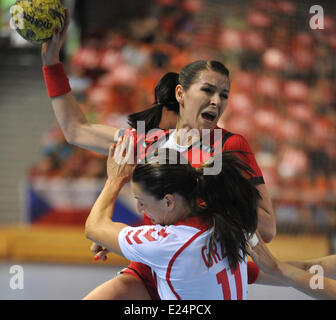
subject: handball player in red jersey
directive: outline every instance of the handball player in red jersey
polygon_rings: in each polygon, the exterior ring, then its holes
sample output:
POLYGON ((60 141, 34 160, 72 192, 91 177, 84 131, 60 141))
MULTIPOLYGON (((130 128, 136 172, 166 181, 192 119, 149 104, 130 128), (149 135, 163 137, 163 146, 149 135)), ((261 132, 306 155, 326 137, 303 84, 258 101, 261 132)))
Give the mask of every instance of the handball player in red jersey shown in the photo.
MULTIPOLYGON (((65 27, 62 31, 56 30, 51 41, 42 46, 43 71, 49 96, 52 100, 53 109, 57 120, 68 142, 86 149, 102 153, 107 155, 110 145, 117 142, 119 135, 134 136, 137 143, 138 157, 142 157, 151 146, 173 148, 185 154, 188 160, 194 149, 200 156, 201 162, 198 158, 195 164, 190 164, 197 166, 219 150, 230 150, 237 151, 242 158, 252 169, 255 173, 253 179, 262 198, 258 201, 258 231, 265 242, 271 241, 276 233, 275 219, 270 198, 261 173, 254 156, 246 140, 240 135, 231 133, 216 126, 217 122, 226 108, 230 87, 229 72, 225 66, 219 62, 213 61, 196 61, 183 68, 179 75, 172 73, 165 75, 155 89, 155 105, 146 111, 130 115, 129 121, 133 129, 122 130, 101 124, 89 124, 75 99, 71 93, 71 89, 62 64, 59 60, 59 53, 66 36, 66 32, 70 21, 68 15, 65 27), (176 114, 176 130, 159 130, 157 135, 154 128, 163 124, 168 119, 162 119, 166 114, 171 115, 176 114), (144 121, 145 129, 137 132, 134 128, 137 121, 144 121), (205 136, 205 141, 195 141, 195 137, 202 137, 204 130, 211 133, 205 136), (192 132, 193 136, 188 135, 184 136, 179 134, 183 130, 188 133, 192 132)), ((140 263, 131 263, 128 269, 124 270, 120 275, 98 287, 89 294, 85 299, 153 299, 158 297, 150 268, 140 263)), ((94 247, 94 252, 99 251, 99 247, 94 247)))

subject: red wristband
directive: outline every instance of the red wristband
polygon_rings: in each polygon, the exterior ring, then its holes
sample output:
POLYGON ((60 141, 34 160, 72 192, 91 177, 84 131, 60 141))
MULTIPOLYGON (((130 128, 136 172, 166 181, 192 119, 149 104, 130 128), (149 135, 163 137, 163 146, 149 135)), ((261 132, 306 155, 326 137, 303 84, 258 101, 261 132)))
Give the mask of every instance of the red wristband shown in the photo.
POLYGON ((248 283, 249 284, 253 284, 257 279, 259 275, 259 271, 260 271, 258 267, 254 262, 250 261, 247 264, 248 283))
POLYGON ((63 64, 61 62, 59 63, 54 65, 48 66, 43 66, 43 72, 46 85, 48 93, 48 96, 51 98, 63 95, 71 91, 71 86, 70 88, 69 80, 65 72, 63 64))

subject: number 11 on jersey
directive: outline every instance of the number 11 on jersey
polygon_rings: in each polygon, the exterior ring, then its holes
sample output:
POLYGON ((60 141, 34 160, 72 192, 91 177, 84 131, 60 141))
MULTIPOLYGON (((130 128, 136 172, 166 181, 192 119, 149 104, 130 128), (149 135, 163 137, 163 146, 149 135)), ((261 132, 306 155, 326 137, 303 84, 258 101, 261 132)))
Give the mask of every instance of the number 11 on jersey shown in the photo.
MULTIPOLYGON (((223 295, 224 300, 231 300, 231 292, 227 271, 228 270, 224 269, 223 270, 216 274, 218 285, 219 283, 222 287, 223 295)), ((238 265, 236 269, 231 269, 230 272, 232 276, 234 276, 236 288, 237 296, 237 300, 242 300, 243 296, 242 287, 242 282, 240 269, 238 265)))

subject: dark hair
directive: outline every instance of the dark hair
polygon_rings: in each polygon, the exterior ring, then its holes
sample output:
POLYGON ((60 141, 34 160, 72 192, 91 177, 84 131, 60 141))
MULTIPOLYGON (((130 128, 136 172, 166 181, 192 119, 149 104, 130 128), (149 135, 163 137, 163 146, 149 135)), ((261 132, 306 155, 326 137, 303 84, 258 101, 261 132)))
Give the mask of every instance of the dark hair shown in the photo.
POLYGON ((195 169, 189 164, 181 164, 181 154, 175 150, 161 149, 161 154, 168 165, 158 163, 158 158, 152 157, 145 163, 137 165, 133 173, 132 180, 157 199, 161 199, 167 194, 177 193, 185 199, 190 205, 192 216, 198 216, 209 223, 214 229, 209 242, 208 263, 213 251, 214 243, 217 239, 225 250, 230 266, 235 269, 237 265, 246 256, 247 235, 254 233, 257 227, 257 204, 260 197, 258 190, 248 178, 252 176, 252 170, 238 157, 231 151, 224 152, 214 157, 221 157, 222 169, 218 175, 204 175, 204 169, 212 166, 215 158, 195 169), (177 164, 172 164, 168 162, 172 154, 176 154, 177 164))
POLYGON ((175 111, 177 114, 179 111, 179 104, 175 96, 175 89, 179 82, 178 81, 179 76, 177 73, 169 72, 162 77, 159 81, 155 88, 154 92, 155 100, 152 108, 142 111, 128 115, 128 123, 132 128, 136 128, 137 124, 137 121, 145 121, 145 131, 147 132, 154 128, 158 128, 162 115, 162 108, 165 106, 168 110, 175 111))
POLYGON ((179 77, 179 82, 183 88, 184 90, 188 90, 195 80, 201 71, 207 70, 211 70, 217 72, 226 76, 229 77, 229 71, 221 62, 215 61, 199 60, 191 63, 184 67, 181 71, 179 77))
POLYGON ((169 110, 179 113, 179 104, 175 95, 175 88, 180 83, 184 90, 188 90, 195 80, 200 72, 206 70, 210 70, 218 72, 228 77, 229 77, 229 71, 221 62, 215 61, 198 60, 191 63, 184 67, 179 74, 171 72, 166 73, 159 81, 154 91, 155 100, 152 107, 139 112, 128 115, 128 123, 132 128, 136 128, 137 124, 137 121, 145 121, 145 131, 147 132, 152 129, 158 128, 161 120, 163 105, 169 110))

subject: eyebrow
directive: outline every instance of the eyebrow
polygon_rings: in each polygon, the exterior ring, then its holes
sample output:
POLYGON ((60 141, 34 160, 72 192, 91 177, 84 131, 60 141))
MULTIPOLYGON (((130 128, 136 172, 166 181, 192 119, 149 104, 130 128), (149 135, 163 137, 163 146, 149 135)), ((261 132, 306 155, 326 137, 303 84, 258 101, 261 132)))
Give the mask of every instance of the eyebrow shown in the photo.
MULTIPOLYGON (((206 82, 207 83, 203 83, 203 85, 207 85, 213 88, 217 89, 218 88, 214 85, 206 82)), ((224 89, 221 91, 229 92, 229 89, 224 89)))

